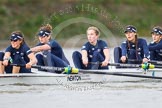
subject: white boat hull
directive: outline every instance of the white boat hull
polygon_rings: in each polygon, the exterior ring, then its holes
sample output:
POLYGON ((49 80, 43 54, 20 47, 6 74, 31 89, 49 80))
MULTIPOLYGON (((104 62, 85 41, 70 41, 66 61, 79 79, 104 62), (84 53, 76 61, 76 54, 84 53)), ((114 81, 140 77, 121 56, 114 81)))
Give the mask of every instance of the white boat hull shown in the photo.
MULTIPOLYGON (((79 73, 81 74, 68 74, 70 75, 64 74, 59 74, 44 72, 39 71, 35 69, 32 69, 33 73, 15 74, 4 74, 0 75, 0 85, 15 84, 51 84, 61 85, 62 84, 82 83, 96 82, 101 83, 113 82, 118 81, 116 82, 127 81, 137 81, 150 80, 154 80, 152 79, 148 79, 133 77, 118 76, 112 75, 93 74, 79 73)), ((161 69, 153 70, 147 71, 149 72, 144 72, 143 70, 139 69, 112 69, 108 70, 102 70, 104 73, 104 71, 110 73, 108 72, 123 73, 139 75, 143 75, 154 76, 162 77, 162 73, 161 69)))

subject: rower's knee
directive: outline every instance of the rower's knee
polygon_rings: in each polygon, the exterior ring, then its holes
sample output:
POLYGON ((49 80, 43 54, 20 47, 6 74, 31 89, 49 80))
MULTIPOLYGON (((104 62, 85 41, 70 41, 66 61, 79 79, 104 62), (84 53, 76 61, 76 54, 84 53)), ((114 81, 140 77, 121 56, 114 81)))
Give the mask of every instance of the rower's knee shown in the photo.
POLYGON ((121 53, 121 48, 119 47, 115 47, 114 50, 114 62, 116 63, 120 63, 121 53))
POLYGON ((0 61, 3 61, 4 53, 5 52, 0 52, 0 61))

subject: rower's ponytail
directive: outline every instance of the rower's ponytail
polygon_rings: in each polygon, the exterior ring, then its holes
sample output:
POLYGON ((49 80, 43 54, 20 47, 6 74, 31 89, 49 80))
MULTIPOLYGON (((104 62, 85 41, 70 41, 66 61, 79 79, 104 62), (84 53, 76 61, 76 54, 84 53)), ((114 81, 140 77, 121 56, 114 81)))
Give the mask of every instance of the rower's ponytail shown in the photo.
POLYGON ((45 30, 51 32, 52 32, 52 26, 49 24, 47 24, 42 26, 41 25, 40 30, 45 30))

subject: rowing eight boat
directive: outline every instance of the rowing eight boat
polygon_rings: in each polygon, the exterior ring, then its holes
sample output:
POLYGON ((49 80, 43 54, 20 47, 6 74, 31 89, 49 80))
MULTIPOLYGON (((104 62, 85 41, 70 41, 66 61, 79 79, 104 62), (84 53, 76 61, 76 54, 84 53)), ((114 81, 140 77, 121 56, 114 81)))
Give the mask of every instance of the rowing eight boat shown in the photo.
POLYGON ((149 78, 151 78, 157 77, 157 78, 161 80, 162 78, 162 69, 151 69, 146 72, 142 70, 144 69, 135 68, 129 69, 131 68, 119 68, 121 69, 117 69, 101 70, 87 70, 87 74, 86 72, 83 73, 81 72, 77 74, 61 74, 51 73, 47 72, 39 71, 36 69, 32 69, 32 73, 28 73, 12 74, 4 74, 0 75, 0 85, 13 84, 52 84, 62 85, 63 84, 82 83, 92 82, 105 83, 113 81, 120 81, 118 82, 125 81, 139 81, 146 77, 147 79, 148 80, 153 80, 149 78), (98 74, 100 72, 105 73, 107 74, 98 74), (125 77, 125 75, 131 76, 129 77, 125 77), (139 76, 142 76, 142 78, 139 78, 139 76), (95 73, 92 72, 98 72, 97 74, 95 73), (147 76, 149 77, 148 79, 147 76), (133 75, 133 79, 132 77, 133 75))

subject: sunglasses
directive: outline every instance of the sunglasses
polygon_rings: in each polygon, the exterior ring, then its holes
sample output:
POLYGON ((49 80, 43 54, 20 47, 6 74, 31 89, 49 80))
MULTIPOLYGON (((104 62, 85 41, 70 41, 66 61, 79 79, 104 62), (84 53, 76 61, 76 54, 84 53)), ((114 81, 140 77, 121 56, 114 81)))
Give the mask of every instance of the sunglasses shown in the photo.
POLYGON ((17 42, 18 40, 19 39, 16 40, 10 39, 11 42, 17 42))
POLYGON ((160 34, 158 33, 152 32, 154 33, 150 33, 153 35, 160 36, 160 34))

